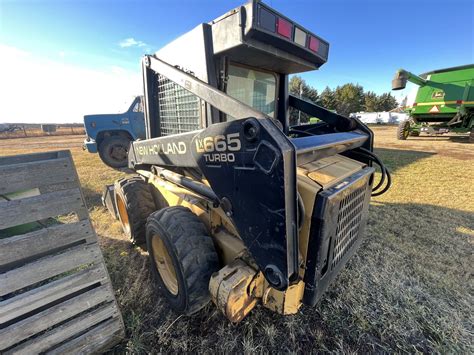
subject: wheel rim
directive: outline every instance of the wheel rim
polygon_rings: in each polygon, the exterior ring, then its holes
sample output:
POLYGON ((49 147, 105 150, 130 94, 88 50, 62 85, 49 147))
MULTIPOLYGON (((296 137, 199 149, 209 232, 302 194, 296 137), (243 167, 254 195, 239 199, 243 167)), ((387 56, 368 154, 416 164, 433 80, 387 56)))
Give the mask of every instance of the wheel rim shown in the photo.
POLYGON ((152 242, 152 248, 153 258, 158 271, 162 280, 169 292, 175 296, 178 294, 179 287, 175 269, 172 260, 164 243, 162 239, 157 235, 153 235, 152 242))
POLYGON ((109 152, 109 156, 114 160, 118 162, 120 162, 126 159, 127 157, 127 150, 123 145, 117 144, 115 144, 111 146, 109 152))
POLYGON ((406 139, 409 135, 409 124, 407 124, 409 123, 405 124, 403 131, 403 135, 406 139))
POLYGON ((120 195, 116 195, 117 208, 119 216, 119 220, 121 221, 122 227, 125 232, 130 235, 130 230, 131 232, 129 220, 127 212, 125 203, 123 199, 120 195))

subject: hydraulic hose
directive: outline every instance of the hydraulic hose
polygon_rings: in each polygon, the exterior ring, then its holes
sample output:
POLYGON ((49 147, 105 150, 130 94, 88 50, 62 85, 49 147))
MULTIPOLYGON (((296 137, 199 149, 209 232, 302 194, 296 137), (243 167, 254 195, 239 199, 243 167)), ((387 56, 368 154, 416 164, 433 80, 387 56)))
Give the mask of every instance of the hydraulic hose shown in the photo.
POLYGON ((371 160, 377 164, 380 168, 382 176, 377 184, 372 190, 372 196, 379 196, 386 192, 390 188, 392 180, 391 178, 391 174, 383 163, 375 154, 364 148, 359 147, 357 153, 363 155, 371 160), (387 181, 383 189, 378 191, 384 184, 386 179, 387 181))

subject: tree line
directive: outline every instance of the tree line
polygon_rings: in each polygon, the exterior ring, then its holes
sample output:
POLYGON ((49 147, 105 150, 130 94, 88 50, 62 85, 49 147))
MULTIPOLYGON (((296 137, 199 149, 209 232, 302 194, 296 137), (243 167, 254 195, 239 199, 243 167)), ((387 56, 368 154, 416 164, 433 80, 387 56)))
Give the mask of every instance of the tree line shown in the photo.
MULTIPOLYGON (((289 86, 289 90, 291 94, 305 99, 343 115, 347 116, 351 113, 363 111, 370 112, 390 111, 398 106, 396 99, 389 92, 378 95, 371 91, 365 92, 362 86, 358 84, 349 83, 339 86, 334 89, 327 87, 320 93, 299 76, 294 76, 290 79, 289 86)), ((310 117, 307 115, 294 109, 290 109, 290 124, 296 124, 299 118, 301 123, 308 122, 310 117)))

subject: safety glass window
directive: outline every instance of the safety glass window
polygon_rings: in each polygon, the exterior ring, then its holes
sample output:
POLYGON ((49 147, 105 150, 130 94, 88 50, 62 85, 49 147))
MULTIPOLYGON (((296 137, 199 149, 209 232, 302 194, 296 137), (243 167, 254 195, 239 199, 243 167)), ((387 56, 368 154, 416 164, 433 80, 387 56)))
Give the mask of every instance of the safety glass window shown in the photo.
POLYGON ((248 105, 274 118, 275 109, 276 87, 276 76, 271 73, 263 72, 247 68, 234 65, 229 65, 228 73, 227 94, 248 105))

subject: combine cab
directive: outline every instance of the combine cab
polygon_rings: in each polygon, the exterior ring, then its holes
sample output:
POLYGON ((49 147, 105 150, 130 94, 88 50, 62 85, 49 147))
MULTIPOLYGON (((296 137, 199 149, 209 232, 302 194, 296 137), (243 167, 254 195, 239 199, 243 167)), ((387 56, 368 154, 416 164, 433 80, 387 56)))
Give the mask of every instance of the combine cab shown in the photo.
POLYGON ((422 132, 430 134, 441 134, 450 132, 463 133, 470 132, 470 142, 474 141, 474 65, 467 65, 457 67, 431 71, 418 76, 402 69, 397 72, 392 82, 392 90, 404 89, 408 81, 420 86, 413 106, 407 110, 410 115, 410 119, 400 123, 397 135, 397 139, 404 140, 409 136, 419 136, 422 132))
POLYGON ((328 60, 329 43, 261 2, 253 1, 231 11, 210 23, 202 24, 169 44, 155 54, 143 58, 144 95, 147 138, 131 143, 128 166, 138 174, 134 177, 120 180, 106 189, 105 202, 114 211, 133 242, 148 249, 157 287, 177 313, 192 314, 212 300, 232 322, 237 322, 243 319, 257 303, 282 314, 295 314, 302 304, 315 305, 360 244, 365 229, 370 197, 385 192, 390 184, 390 174, 372 151, 373 133, 357 120, 340 115, 288 94, 288 75, 318 69, 328 60), (320 118, 320 123, 289 127, 289 107, 320 118), (380 165, 383 178, 373 186, 374 174, 373 161, 380 165))

